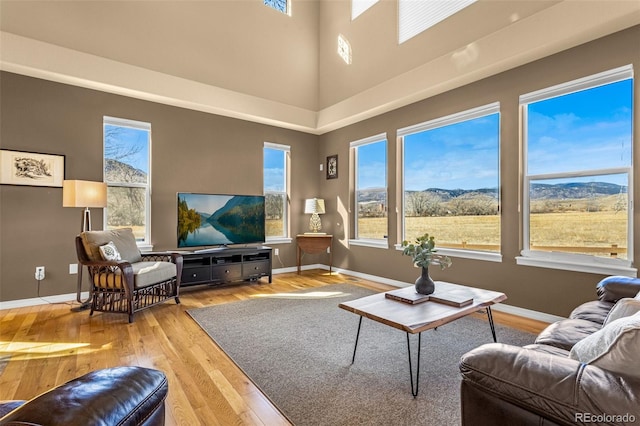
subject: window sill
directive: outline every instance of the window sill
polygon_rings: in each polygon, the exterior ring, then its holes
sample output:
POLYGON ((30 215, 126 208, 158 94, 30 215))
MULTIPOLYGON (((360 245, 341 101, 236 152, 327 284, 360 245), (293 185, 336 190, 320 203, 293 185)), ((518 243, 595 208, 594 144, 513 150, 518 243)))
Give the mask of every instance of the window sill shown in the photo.
MULTIPOLYGON (((466 250, 455 249, 449 248, 437 248, 437 254, 444 255, 452 257, 494 262, 502 262, 502 254, 493 252, 478 251, 466 250)), ((396 250, 402 251, 403 247, 399 244, 395 245, 396 250)))
POLYGON ((362 239, 350 239, 348 241, 350 246, 361 246, 366 247, 377 248, 388 249, 389 245, 387 240, 362 239))
POLYGON ((140 251, 144 253, 145 252, 149 252, 153 251, 153 246, 152 244, 144 243, 137 243, 137 246, 140 251))
POLYGON ((265 241, 265 245, 280 244, 288 244, 292 242, 292 238, 284 237, 279 237, 277 238, 270 238, 265 241))
POLYGON ((517 265, 529 266, 589 273, 608 275, 620 275, 632 277, 637 277, 637 269, 630 266, 628 262, 620 260, 617 262, 612 262, 605 259, 601 260, 597 258, 573 259, 552 258, 548 255, 533 256, 529 255, 517 256, 516 261, 517 265))

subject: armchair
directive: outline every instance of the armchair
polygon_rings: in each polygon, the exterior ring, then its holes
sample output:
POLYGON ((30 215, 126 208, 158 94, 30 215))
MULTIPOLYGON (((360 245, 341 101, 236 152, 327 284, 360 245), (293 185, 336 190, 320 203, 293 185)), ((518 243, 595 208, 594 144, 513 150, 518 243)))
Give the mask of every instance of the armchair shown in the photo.
POLYGON ((88 267, 91 284, 91 316, 94 311, 125 313, 129 315, 129 323, 133 322, 133 314, 138 311, 165 301, 173 297, 179 305, 179 291, 183 260, 181 255, 176 253, 147 253, 141 254, 137 247, 133 231, 129 228, 108 231, 86 231, 77 236, 75 242, 79 263, 88 267))

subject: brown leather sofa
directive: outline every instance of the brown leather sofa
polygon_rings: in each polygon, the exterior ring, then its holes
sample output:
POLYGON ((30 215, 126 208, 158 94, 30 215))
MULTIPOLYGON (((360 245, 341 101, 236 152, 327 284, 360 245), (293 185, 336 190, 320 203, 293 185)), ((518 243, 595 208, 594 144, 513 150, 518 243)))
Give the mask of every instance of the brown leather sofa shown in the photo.
MULTIPOLYGON (((540 333, 533 344, 523 347, 518 347, 496 343, 483 345, 465 354, 460 361, 461 381, 461 405, 462 425, 522 425, 631 424, 640 425, 640 353, 636 351, 622 371, 612 371, 598 366, 596 362, 581 362, 576 359, 574 345, 601 329, 616 302, 624 298, 634 298, 640 292, 640 279, 624 277, 608 277, 597 285, 598 300, 587 302, 577 307, 567 319, 551 324, 540 333)), ((637 313, 627 319, 637 322, 637 313)), ((638 337, 636 324, 633 334, 634 339, 638 337)), ((632 345, 637 348, 640 342, 633 340, 632 345)))
POLYGON ((168 382, 164 373, 157 370, 140 367, 117 367, 95 371, 82 376, 50 390, 28 401, 0 401, 0 425, 58 426, 91 425, 108 425, 131 426, 137 425, 156 426, 165 425, 165 401, 168 390, 168 382))

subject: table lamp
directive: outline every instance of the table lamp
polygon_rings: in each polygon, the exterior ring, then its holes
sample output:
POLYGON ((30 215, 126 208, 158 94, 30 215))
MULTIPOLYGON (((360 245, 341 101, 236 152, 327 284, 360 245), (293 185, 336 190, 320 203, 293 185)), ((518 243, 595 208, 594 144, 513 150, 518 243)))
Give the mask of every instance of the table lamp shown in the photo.
POLYGON ((306 199, 305 204, 305 214, 311 214, 310 223, 309 228, 312 234, 318 234, 321 229, 321 220, 319 215, 325 213, 325 206, 324 199, 312 198, 314 199, 306 199))

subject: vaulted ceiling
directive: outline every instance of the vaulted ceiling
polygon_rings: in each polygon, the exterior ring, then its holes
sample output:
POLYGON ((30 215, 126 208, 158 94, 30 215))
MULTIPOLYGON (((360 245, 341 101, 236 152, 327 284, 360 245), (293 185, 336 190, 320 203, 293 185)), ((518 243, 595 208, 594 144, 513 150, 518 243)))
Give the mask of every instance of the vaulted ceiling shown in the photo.
POLYGON ((403 44, 398 44, 397 0, 382 0, 352 22, 349 0, 291 0, 291 17, 264 6, 262 0, 156 1, 28 1, 0 0, 0 67, 4 70, 154 101, 320 134, 437 94, 640 23, 640 1, 614 0, 482 0, 403 44), (336 53, 338 33, 350 40, 354 61, 348 66, 336 53))

